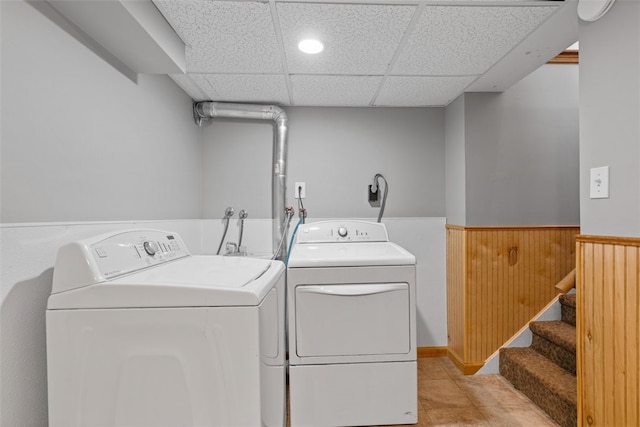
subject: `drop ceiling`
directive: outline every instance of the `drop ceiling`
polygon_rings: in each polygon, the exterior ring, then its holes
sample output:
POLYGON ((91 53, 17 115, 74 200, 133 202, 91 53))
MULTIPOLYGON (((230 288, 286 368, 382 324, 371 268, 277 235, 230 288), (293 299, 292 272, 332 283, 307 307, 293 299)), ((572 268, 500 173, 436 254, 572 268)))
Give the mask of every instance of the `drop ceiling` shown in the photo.
POLYGON ((503 91, 577 41, 577 1, 503 0, 222 0, 49 0, 45 2, 30 2, 126 75, 135 77, 139 73, 167 74, 194 100, 279 104, 285 106, 321 106, 394 107, 445 106, 464 92, 503 91), (311 37, 323 41, 324 51, 315 55, 304 54, 297 49, 299 40, 311 37))
MULTIPOLYGON (((304 106, 445 106, 473 85, 556 13, 564 2, 534 1, 462 1, 401 3, 397 1, 354 2, 336 1, 262 1, 152 0, 155 5, 186 45, 186 73, 170 75, 194 100, 249 102, 304 106), (309 36, 324 42, 325 50, 317 55, 304 54, 297 49, 298 41, 309 36)), ((573 40, 539 61, 540 65, 571 44, 573 40)))

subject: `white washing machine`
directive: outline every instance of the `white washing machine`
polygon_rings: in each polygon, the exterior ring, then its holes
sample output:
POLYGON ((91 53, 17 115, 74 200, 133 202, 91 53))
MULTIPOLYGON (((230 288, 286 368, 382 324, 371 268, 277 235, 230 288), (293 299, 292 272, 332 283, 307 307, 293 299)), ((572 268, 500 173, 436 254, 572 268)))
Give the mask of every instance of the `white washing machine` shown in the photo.
POLYGON ((243 426, 284 426, 285 404, 284 266, 281 262, 237 257, 191 256, 178 234, 154 230, 136 230, 106 235, 69 244, 59 249, 54 271, 53 286, 46 313, 49 420, 49 427, 92 426, 243 426))
POLYGON ((380 425, 417 423, 416 302, 416 260, 412 254, 390 241, 384 224, 359 221, 328 221, 301 225, 288 262, 287 281, 290 405, 291 426, 295 427, 380 425))

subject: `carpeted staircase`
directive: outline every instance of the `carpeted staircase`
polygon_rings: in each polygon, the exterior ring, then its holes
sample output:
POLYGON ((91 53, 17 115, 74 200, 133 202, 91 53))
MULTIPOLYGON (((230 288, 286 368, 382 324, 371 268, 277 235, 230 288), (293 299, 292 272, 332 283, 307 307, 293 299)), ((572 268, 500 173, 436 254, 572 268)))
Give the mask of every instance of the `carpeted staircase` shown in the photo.
POLYGON ((533 335, 531 347, 523 348, 504 348, 500 350, 499 366, 500 374, 526 395, 560 425, 564 427, 576 426, 577 422, 576 348, 576 338, 575 293, 560 296, 562 321, 551 321, 531 322, 529 327, 533 335))

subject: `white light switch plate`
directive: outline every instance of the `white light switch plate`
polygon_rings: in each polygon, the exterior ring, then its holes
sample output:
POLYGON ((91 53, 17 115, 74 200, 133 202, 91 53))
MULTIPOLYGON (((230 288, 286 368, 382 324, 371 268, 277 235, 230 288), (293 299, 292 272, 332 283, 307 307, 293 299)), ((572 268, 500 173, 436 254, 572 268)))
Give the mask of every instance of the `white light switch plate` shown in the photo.
POLYGON ((590 170, 590 198, 593 199, 605 198, 609 198, 609 166, 602 166, 604 167, 592 168, 590 170))

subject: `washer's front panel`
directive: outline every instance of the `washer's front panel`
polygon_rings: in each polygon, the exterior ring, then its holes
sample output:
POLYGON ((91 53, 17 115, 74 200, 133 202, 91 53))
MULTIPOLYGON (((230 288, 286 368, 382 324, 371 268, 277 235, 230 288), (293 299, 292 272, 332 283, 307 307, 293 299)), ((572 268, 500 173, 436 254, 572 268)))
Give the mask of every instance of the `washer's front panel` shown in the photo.
POLYGON ((261 345, 258 307, 223 307, 217 308, 110 309, 96 310, 47 310, 47 337, 49 412, 49 426, 54 427, 119 426, 221 426, 282 426, 284 409, 284 366, 265 366, 260 363, 261 345), (280 407, 262 408, 261 382, 270 378, 274 385, 269 391, 274 394, 268 403, 280 407))

